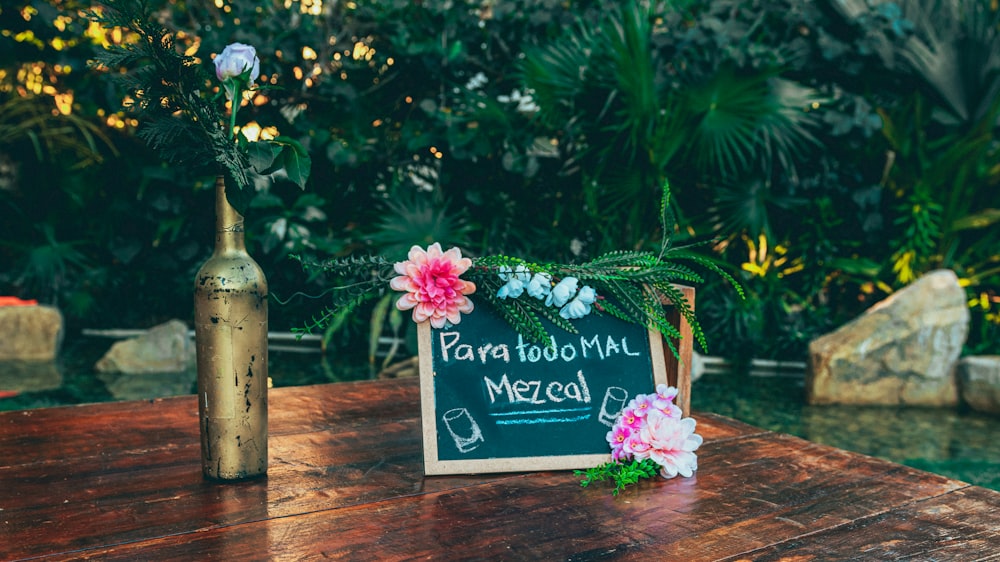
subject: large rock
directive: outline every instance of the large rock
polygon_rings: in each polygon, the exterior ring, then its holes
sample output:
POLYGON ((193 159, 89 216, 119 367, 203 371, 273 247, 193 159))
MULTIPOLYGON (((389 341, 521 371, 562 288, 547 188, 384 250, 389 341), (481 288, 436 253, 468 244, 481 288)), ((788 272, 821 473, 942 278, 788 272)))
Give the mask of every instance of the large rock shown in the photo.
POLYGON ((837 330, 812 341, 809 347, 810 360, 806 380, 807 400, 812 404, 835 404, 954 406, 958 399, 954 368, 969 331, 969 315, 964 292, 952 270, 938 270, 925 276, 870 308, 861 316, 837 330))
POLYGON ((41 305, 29 306, 0 306, 0 360, 52 361, 56 358, 61 344, 63 332, 63 317, 57 308, 41 305))
POLYGON ((128 373, 133 374, 156 373, 174 373, 189 370, 195 363, 195 347, 188 334, 189 330, 183 322, 178 320, 172 320, 148 330, 144 335, 117 342, 109 350, 95 365, 96 370, 103 373, 128 373))
POLYGON ((962 400, 974 410, 991 414, 1000 415, 1000 356, 973 356, 963 358, 958 365, 958 383, 962 400))

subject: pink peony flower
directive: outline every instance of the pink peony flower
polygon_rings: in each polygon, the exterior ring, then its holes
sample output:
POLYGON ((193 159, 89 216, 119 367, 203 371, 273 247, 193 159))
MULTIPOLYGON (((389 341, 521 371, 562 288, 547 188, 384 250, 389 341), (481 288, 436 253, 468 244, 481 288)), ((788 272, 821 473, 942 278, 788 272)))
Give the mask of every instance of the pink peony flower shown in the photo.
POLYGON ((691 418, 677 418, 657 410, 652 410, 647 413, 644 425, 639 433, 640 440, 649 447, 643 454, 661 466, 660 475, 665 478, 671 478, 679 474, 689 478, 697 468, 697 458, 694 452, 702 443, 702 437, 695 433, 696 421, 691 418))
POLYGON ((439 243, 434 243, 425 250, 415 245, 410 249, 407 261, 395 263, 394 269, 399 275, 390 281, 390 288, 405 293, 397 300, 396 307, 401 310, 413 310, 413 320, 418 323, 430 320, 432 327, 443 328, 446 322, 457 325, 460 321, 460 313, 470 313, 474 307, 472 302, 465 296, 475 292, 476 287, 474 283, 462 280, 458 277, 471 267, 471 259, 462 258, 460 250, 456 247, 443 252, 439 243))

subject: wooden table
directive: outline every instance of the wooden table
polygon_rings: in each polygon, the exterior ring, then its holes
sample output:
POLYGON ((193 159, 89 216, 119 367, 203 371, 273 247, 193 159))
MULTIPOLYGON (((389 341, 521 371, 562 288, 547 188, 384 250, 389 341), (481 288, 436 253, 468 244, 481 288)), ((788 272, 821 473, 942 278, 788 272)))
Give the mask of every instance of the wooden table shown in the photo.
POLYGON ((0 559, 203 560, 275 559, 280 560, 338 559, 355 560, 442 559, 559 560, 624 559, 639 560, 997 560, 1000 555, 1000 493, 879 460, 755 428, 717 415, 694 413, 706 442, 699 451, 700 468, 695 477, 645 483, 614 499, 606 487, 582 489, 572 472, 423 477, 417 387, 415 380, 333 384, 271 391, 271 467, 267 478, 230 485, 205 482, 200 472, 197 407, 194 396, 0 413, 0 559))

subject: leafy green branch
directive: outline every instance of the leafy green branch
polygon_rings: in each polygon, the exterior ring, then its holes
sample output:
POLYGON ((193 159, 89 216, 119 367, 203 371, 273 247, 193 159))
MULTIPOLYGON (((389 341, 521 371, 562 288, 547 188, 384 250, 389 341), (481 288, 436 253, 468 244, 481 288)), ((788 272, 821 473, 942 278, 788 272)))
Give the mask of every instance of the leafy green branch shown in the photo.
MULTIPOLYGON (((535 263, 516 257, 498 255, 475 258, 462 277, 476 285, 475 297, 493 308, 518 333, 537 344, 552 345, 545 322, 570 333, 578 332, 571 319, 591 313, 605 314, 661 332, 674 356, 680 357, 678 346, 674 342, 683 336, 673 324, 665 306, 672 306, 691 327, 692 336, 703 349, 707 349, 706 338, 694 312, 694 307, 677 283, 701 284, 703 277, 689 263, 707 268, 726 278, 743 297, 742 289, 733 277, 709 260, 689 252, 687 248, 675 248, 666 240, 657 254, 641 251, 612 251, 582 264, 535 263), (584 293, 588 293, 587 302, 570 303, 584 293), (554 298, 563 281, 565 292, 558 299, 554 298), (512 283, 519 285, 516 291, 504 287, 512 283), (568 311, 572 304, 582 305, 574 312, 568 311), (583 288, 577 291, 577 283, 584 283, 583 288)), ((356 305, 354 299, 368 291, 385 291, 395 274, 394 265, 381 256, 343 258, 320 264, 303 264, 338 278, 344 285, 335 290, 326 316, 314 322, 308 329, 320 327, 322 321, 334 318, 337 310, 356 305)), ((661 214, 664 234, 671 232, 667 222, 672 216, 669 212, 669 185, 664 185, 661 214)))
POLYGON ((673 248, 662 257, 649 252, 627 251, 609 252, 581 265, 538 264, 507 256, 493 256, 473 260, 473 268, 465 275, 480 288, 477 292, 498 311, 516 331, 538 342, 549 342, 539 318, 546 318, 559 327, 575 333, 571 323, 555 314, 554 309, 542 300, 525 297, 514 299, 499 299, 494 295, 504 283, 500 275, 521 268, 533 274, 542 273, 550 275, 554 283, 571 276, 595 288, 601 299, 594 305, 598 313, 607 313, 622 320, 639 324, 663 333, 674 355, 678 352, 672 340, 680 339, 681 333, 670 323, 664 304, 674 307, 692 327, 692 335, 703 349, 708 346, 691 304, 675 284, 680 283, 698 284, 704 279, 692 268, 676 260, 688 260, 715 271, 732 283, 742 297, 744 292, 733 277, 708 260, 673 248), (516 313, 506 312, 509 307, 516 307, 516 313))
POLYGON ((107 28, 120 28, 138 38, 132 42, 110 45, 96 53, 92 66, 108 70, 126 70, 115 75, 115 80, 127 95, 125 107, 143 121, 144 125, 138 135, 170 162, 186 165, 214 162, 222 166, 242 188, 252 189, 251 181, 246 172, 249 167, 248 159, 230 139, 223 125, 225 118, 218 106, 206 102, 201 93, 210 89, 210 78, 196 58, 183 54, 176 44, 173 33, 158 23, 152 12, 152 4, 139 0, 105 0, 102 10, 88 13, 90 18, 107 28))
POLYGON ((304 268, 321 271, 332 276, 341 283, 323 294, 331 299, 318 316, 313 316, 302 328, 292 328, 293 333, 304 335, 323 330, 328 334, 339 328, 349 314, 366 301, 382 296, 388 291, 390 281, 394 275, 394 264, 379 256, 350 257, 320 262, 306 260, 296 254, 289 258, 299 261, 304 268))
POLYGON ((660 467, 651 458, 641 460, 619 461, 612 461, 584 470, 577 470, 573 473, 584 478, 580 482, 581 487, 587 487, 591 484, 610 480, 615 486, 612 492, 615 497, 628 486, 638 483, 642 479, 655 477, 660 467))
POLYGON ((107 28, 121 28, 132 42, 110 45, 96 54, 91 66, 101 70, 120 71, 114 74, 115 82, 127 93, 123 106, 143 122, 138 135, 165 160, 178 165, 200 167, 208 165, 212 173, 225 175, 227 200, 241 214, 245 214, 256 191, 254 180, 257 175, 270 175, 282 169, 286 178, 304 189, 310 175, 311 159, 300 142, 287 137, 251 142, 241 134, 234 137, 236 112, 242 100, 242 89, 236 88, 229 117, 225 115, 221 99, 224 93, 213 84, 213 78, 198 58, 187 54, 175 43, 175 33, 164 27, 155 16, 152 3, 145 0, 102 0, 102 9, 85 14, 92 20, 107 28))

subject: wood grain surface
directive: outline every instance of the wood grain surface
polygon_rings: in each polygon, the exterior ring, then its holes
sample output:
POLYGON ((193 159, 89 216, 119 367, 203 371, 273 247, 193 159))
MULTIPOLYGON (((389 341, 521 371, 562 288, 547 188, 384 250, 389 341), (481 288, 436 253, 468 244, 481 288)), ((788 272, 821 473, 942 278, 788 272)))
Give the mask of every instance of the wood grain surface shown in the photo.
POLYGON ((636 560, 996 560, 1000 551, 1000 493, 869 457, 762 430, 717 415, 694 412, 704 440, 695 477, 645 482, 615 498, 605 486, 582 489, 571 471, 424 477, 417 380, 405 379, 274 389, 270 399, 270 468, 267 478, 222 485, 204 480, 200 468, 197 406, 194 396, 0 413, 0 559, 66 560, 411 560, 636 560))

